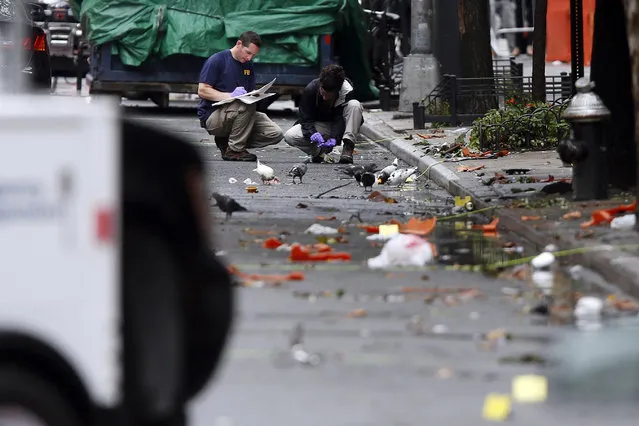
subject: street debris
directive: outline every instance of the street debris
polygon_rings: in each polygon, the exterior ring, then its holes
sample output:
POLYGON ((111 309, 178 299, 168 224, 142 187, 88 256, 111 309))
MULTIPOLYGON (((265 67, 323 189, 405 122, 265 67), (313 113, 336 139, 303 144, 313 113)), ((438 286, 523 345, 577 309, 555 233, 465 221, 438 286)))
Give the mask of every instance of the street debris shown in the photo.
POLYGON ((548 394, 548 380, 543 376, 529 374, 531 375, 521 375, 514 378, 512 382, 512 396, 514 400, 520 403, 540 403, 546 401, 548 394))
POLYGON ((394 198, 388 197, 382 194, 381 192, 377 191, 373 191, 367 198, 368 200, 376 202, 384 202, 392 204, 396 204, 397 202, 394 198))
POLYGON ((632 203, 627 205, 621 205, 617 207, 606 209, 596 210, 591 213, 591 220, 588 221, 581 224, 581 228, 586 228, 603 224, 609 224, 618 214, 627 212, 630 213, 634 213, 636 209, 637 205, 637 200, 632 203))
POLYGON ((259 192, 257 186, 247 186, 246 189, 247 193, 257 193, 259 192))
POLYGON ((359 308, 361 309, 356 309, 352 311, 351 311, 347 314, 347 318, 363 318, 367 316, 367 311, 364 309, 359 308))
POLYGON ((251 180, 253 179, 248 178, 243 181, 243 183, 246 185, 257 185, 257 183, 253 181, 251 180))
POLYGON ((579 211, 573 211, 563 215, 562 218, 565 220, 571 220, 578 219, 582 217, 582 213, 579 211))
POLYGON ((351 261, 351 254, 344 252, 333 252, 332 247, 328 246, 328 250, 318 250, 316 251, 302 246, 298 244, 293 244, 290 251, 289 260, 294 262, 317 261, 351 261))
POLYGON ((304 273, 298 272, 292 272, 286 275, 249 274, 241 272, 237 267, 232 265, 228 267, 229 273, 237 277, 241 286, 254 288, 275 287, 280 287, 284 281, 300 281, 305 279, 304 273))
POLYGON ((232 177, 230 178, 229 179, 229 183, 232 184, 237 183, 237 179, 236 179, 232 177))
POLYGON ((436 255, 436 250, 434 246, 426 240, 416 235, 397 234, 386 243, 379 256, 369 259, 368 264, 369 268, 374 269, 385 268, 393 266, 423 266, 433 261, 436 255))
POLYGON ((610 226, 613 229, 625 230, 629 230, 634 228, 636 224, 636 216, 633 212, 632 214, 628 214, 623 216, 612 219, 610 226))
POLYGON ((226 213, 226 219, 229 220, 234 212, 248 211, 247 209, 239 204, 237 201, 230 197, 220 194, 213 192, 210 196, 215 199, 218 207, 222 212, 226 213))
POLYGON ((339 233, 338 229, 326 226, 325 226, 315 223, 305 230, 304 233, 308 234, 321 235, 335 235, 339 233))
POLYGON ((485 398, 481 416, 486 420, 497 421, 505 421, 512 415, 512 403, 510 395, 494 393, 490 393, 485 398))
POLYGON ((458 172, 472 172, 481 170, 485 168, 487 166, 483 165, 474 166, 469 166, 461 165, 463 166, 458 166, 456 170, 458 172))

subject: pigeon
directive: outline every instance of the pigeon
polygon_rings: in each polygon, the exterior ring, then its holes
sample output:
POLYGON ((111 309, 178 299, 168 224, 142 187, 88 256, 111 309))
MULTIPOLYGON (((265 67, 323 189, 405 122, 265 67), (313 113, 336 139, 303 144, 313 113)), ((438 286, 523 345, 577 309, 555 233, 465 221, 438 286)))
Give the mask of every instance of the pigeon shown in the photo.
POLYGON ((211 197, 215 199, 220 210, 226 213, 226 218, 227 220, 231 218, 233 212, 242 211, 247 211, 247 209, 239 204, 238 202, 231 197, 216 193, 212 193, 211 197))
POLYGON ((387 184, 394 186, 398 186, 404 184, 408 178, 416 173, 418 169, 417 166, 409 169, 398 169, 393 172, 388 179, 387 184))
POLYGON ((307 164, 310 162, 307 159, 304 163, 298 164, 292 167, 288 173, 288 176, 290 176, 293 178, 293 182, 295 185, 295 177, 299 178, 300 183, 302 183, 302 179, 305 174, 306 174, 307 170, 307 164))
POLYGON ((343 173, 349 176, 354 177, 358 183, 361 183, 361 178, 364 172, 374 172, 377 170, 377 166, 374 162, 366 165, 351 165, 346 167, 338 168, 343 173))
POLYGON ((383 168, 380 173, 378 177, 379 181, 380 184, 384 184, 389 178, 392 173, 398 168, 399 162, 398 158, 395 158, 395 159, 392 164, 383 168))
POLYGON ((361 183, 364 187, 364 191, 371 190, 372 190, 372 187, 376 180, 376 178, 374 174, 370 172, 364 172, 361 176, 361 183))
POLYGON ((258 158, 257 163, 257 167, 252 171, 256 171, 261 177, 263 185, 264 184, 273 181, 275 178, 274 172, 273 168, 272 168, 261 163, 260 162, 258 158))

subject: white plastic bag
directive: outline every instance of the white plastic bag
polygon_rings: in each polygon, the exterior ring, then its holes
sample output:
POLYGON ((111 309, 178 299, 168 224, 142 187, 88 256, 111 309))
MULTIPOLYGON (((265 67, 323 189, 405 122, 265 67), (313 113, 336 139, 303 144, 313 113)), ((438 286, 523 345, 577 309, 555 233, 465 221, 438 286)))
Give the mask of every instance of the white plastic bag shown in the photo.
POLYGON ((393 266, 423 266, 433 261, 436 253, 433 245, 426 240, 416 235, 402 234, 397 234, 390 239, 384 246, 379 256, 369 259, 368 264, 369 268, 374 269, 386 268, 393 266))

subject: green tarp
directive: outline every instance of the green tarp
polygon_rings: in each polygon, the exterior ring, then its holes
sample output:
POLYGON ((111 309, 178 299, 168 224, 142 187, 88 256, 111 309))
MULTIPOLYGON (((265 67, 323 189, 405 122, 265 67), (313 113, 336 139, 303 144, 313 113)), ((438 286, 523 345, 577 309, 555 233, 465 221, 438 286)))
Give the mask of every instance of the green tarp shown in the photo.
POLYGON ((345 68, 348 76, 354 82, 360 98, 370 99, 375 97, 374 90, 370 88, 371 74, 367 56, 367 36, 366 19, 356 0, 128 0, 72 0, 73 11, 81 17, 91 43, 98 45, 111 41, 114 50, 125 65, 138 66, 150 57, 165 57, 175 54, 187 54, 204 57, 232 46, 243 31, 253 30, 263 38, 263 47, 254 62, 312 66, 318 63, 318 41, 321 34, 333 34, 336 48, 336 54, 345 68))

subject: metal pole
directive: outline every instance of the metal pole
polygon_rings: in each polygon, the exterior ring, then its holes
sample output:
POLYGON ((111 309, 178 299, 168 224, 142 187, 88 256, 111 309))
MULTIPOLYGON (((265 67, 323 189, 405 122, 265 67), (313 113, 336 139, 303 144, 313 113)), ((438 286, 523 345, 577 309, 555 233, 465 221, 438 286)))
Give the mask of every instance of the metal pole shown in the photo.
POLYGON ((582 0, 570 0, 571 41, 571 69, 572 93, 576 94, 575 83, 579 78, 584 77, 584 58, 583 35, 583 4, 582 0))
POLYGON ((433 14, 433 0, 412 0, 411 11, 411 54, 432 54, 432 36, 433 14))

